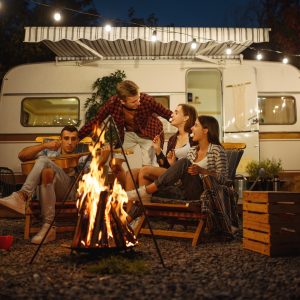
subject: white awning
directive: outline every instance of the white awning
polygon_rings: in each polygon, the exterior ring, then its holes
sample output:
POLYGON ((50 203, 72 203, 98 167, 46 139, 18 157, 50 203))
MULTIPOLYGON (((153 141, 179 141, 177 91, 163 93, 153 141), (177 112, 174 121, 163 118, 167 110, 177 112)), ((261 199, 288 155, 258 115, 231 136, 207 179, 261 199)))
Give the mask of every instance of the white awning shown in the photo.
POLYGON ((95 58, 108 59, 157 58, 161 59, 165 58, 169 59, 174 58, 192 58, 202 56, 214 57, 219 56, 223 56, 227 46, 230 46, 232 50, 232 56, 238 55, 249 46, 253 43, 269 42, 269 28, 213 28, 169 27, 157 27, 153 28, 143 27, 113 27, 110 33, 105 31, 104 27, 25 27, 25 37, 24 42, 33 43, 44 42, 59 58, 70 59, 91 59, 95 58), (156 42, 152 42, 151 37, 155 29, 158 37, 156 42), (191 49, 191 44, 195 38, 197 45, 196 49, 191 49))

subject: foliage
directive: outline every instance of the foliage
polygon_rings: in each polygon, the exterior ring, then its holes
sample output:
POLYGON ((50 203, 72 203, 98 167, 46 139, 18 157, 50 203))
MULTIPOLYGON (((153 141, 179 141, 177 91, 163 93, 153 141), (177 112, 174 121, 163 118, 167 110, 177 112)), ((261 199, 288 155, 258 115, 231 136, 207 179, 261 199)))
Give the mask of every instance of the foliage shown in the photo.
MULTIPOLYGON (((2 3, 0 23, 0 83, 7 71, 14 66, 26 63, 54 60, 54 55, 43 43, 33 44, 23 43, 24 37, 24 26, 54 26, 49 7, 44 5, 36 5, 29 1, 9 0, 2 3)), ((93 13, 97 13, 93 0, 48 0, 42 2, 52 7, 67 7, 75 10, 93 13)), ((87 26, 96 25, 98 21, 95 17, 76 13, 73 11, 63 10, 64 17, 59 26, 87 26)))
POLYGON ((116 94, 116 88, 117 84, 126 78, 125 72, 120 70, 115 71, 117 72, 112 73, 108 76, 106 76, 99 78, 93 83, 92 87, 93 91, 92 96, 85 101, 84 107, 87 108, 85 116, 86 122, 94 118, 101 106, 112 96, 116 94))
POLYGON ((118 256, 113 256, 108 258, 102 259, 97 265, 93 265, 89 267, 88 267, 87 271, 98 274, 142 274, 148 271, 148 267, 144 260, 140 259, 130 259, 117 255, 118 256))
MULTIPOLYGON (((299 54, 300 42, 300 5, 299 0, 257 0, 249 2, 249 5, 245 11, 244 20, 252 20, 253 25, 258 23, 260 27, 271 28, 270 37, 270 42, 266 45, 257 44, 256 48, 269 48, 273 50, 280 51, 287 55, 291 54, 295 55, 299 54)), ((293 57, 289 56, 289 61, 298 67, 300 67, 300 61, 299 57, 293 57)), ((269 60, 278 60, 278 53, 269 52, 267 55, 269 60)))
POLYGON ((262 167, 265 171, 265 177, 268 178, 272 178, 279 175, 277 174, 284 169, 282 167, 282 163, 281 159, 275 160, 277 159, 272 158, 272 160, 268 159, 263 160, 259 162, 257 161, 251 161, 247 164, 245 169, 251 179, 256 179, 259 175, 259 171, 262 167))
MULTIPOLYGON (((99 110, 106 101, 112 96, 116 94, 116 88, 117 84, 126 78, 125 72, 120 70, 115 71, 117 72, 112 73, 108 76, 106 76, 99 78, 94 82, 92 86, 93 92, 91 97, 86 100, 84 107, 88 109, 86 111, 85 118, 86 122, 92 120, 96 115, 99 110)), ((114 144, 120 146, 118 142, 117 136, 115 130, 110 131, 108 129, 105 134, 105 139, 108 143, 111 140, 109 135, 112 135, 112 140, 114 144)))

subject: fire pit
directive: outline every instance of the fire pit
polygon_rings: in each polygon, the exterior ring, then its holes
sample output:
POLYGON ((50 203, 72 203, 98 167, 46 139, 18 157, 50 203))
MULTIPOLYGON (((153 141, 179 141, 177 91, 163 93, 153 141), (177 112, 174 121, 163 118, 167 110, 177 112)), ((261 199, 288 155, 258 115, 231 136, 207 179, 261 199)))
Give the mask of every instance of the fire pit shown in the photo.
POLYGON ((82 179, 79 183, 78 193, 80 196, 77 202, 78 212, 78 218, 71 249, 80 252, 96 252, 119 251, 129 249, 138 243, 132 229, 127 221, 127 214, 124 209, 124 205, 128 200, 126 192, 122 188, 120 184, 115 180, 112 190, 105 183, 105 177, 103 173, 103 168, 99 166, 101 159, 101 141, 98 145, 93 145, 90 150, 92 153, 92 159, 89 173, 83 175, 82 179))

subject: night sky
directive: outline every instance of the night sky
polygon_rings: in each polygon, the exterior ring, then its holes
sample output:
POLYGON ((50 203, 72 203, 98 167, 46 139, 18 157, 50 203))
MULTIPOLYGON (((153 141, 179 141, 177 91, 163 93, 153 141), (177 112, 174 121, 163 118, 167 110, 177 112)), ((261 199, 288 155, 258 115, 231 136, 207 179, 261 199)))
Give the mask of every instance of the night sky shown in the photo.
MULTIPOLYGON (((248 6, 253 1, 249 0, 210 0, 206 1, 198 0, 186 0, 182 1, 178 0, 129 0, 107 1, 94 0, 95 3, 100 14, 108 18, 115 19, 128 20, 128 9, 132 6, 135 10, 135 17, 146 19, 152 12, 159 20, 158 22, 159 26, 166 26, 173 23, 175 26, 200 27, 235 27, 243 25, 245 27, 250 25, 249 21, 242 18, 242 13, 248 6)), ((252 27, 257 25, 252 23, 252 27)))

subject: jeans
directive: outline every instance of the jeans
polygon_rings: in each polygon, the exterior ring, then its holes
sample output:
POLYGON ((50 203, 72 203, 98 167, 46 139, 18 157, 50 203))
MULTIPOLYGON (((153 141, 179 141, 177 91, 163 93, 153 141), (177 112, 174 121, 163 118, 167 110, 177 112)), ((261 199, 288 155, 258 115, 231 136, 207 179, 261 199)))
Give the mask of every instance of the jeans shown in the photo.
POLYGON ((187 169, 191 164, 190 160, 184 158, 177 161, 171 166, 167 169, 165 173, 160 176, 159 178, 154 181, 159 190, 162 186, 164 190, 166 186, 171 186, 175 184, 179 179, 181 180, 183 185, 185 197, 188 200, 196 200, 200 199, 200 196, 203 191, 203 186, 202 181, 199 175, 191 175, 187 173, 187 169))

